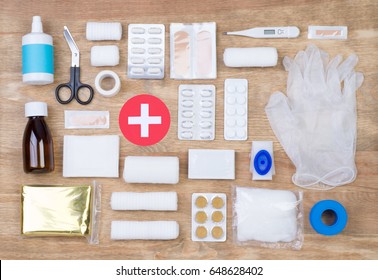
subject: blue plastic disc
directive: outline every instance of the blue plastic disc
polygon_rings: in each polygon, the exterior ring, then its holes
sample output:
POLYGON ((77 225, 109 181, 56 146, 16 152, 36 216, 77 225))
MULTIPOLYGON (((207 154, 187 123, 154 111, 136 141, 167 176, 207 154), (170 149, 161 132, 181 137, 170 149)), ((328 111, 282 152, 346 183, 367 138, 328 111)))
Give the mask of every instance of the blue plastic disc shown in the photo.
POLYGON ((329 236, 335 235, 340 233, 345 227, 347 223, 348 217, 347 213, 343 205, 336 201, 332 200, 323 200, 316 203, 312 208, 310 212, 309 219, 310 217, 310 223, 313 228, 317 233, 329 236), (322 220, 322 214, 326 211, 332 211, 335 215, 335 220, 333 224, 329 225, 325 224, 322 220))
POLYGON ((256 171, 259 175, 265 175, 268 173, 272 166, 272 159, 268 151, 264 150, 260 150, 256 155, 254 159, 254 167, 256 171))

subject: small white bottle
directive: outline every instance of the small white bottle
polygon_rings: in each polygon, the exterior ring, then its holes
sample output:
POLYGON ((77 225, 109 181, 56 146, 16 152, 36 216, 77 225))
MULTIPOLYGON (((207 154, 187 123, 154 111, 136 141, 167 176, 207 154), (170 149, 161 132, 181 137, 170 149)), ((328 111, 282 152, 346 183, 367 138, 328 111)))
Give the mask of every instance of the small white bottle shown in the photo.
POLYGON ((27 34, 22 37, 22 66, 23 82, 29 84, 40 85, 49 84, 54 82, 54 55, 53 40, 52 36, 44 33, 40 16, 33 16, 32 28, 32 32, 27 34))

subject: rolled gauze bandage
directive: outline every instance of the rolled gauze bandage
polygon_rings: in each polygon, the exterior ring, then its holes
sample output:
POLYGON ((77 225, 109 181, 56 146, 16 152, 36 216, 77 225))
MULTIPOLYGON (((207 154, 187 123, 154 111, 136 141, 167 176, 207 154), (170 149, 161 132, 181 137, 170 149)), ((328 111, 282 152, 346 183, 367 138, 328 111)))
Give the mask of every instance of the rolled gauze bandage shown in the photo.
POLYGON ((124 180, 128 183, 141 183, 164 184, 177 184, 179 181, 179 157, 161 156, 127 156, 125 159, 123 176, 124 180))
POLYGON ((179 224, 175 221, 112 221, 111 228, 111 239, 114 240, 169 240, 176 239, 179 234, 179 224))
POLYGON ((272 47, 257 47, 255 48, 227 48, 225 49, 223 57, 225 65, 229 67, 271 67, 277 65, 278 56, 277 49, 272 47))
POLYGON ((121 23, 117 22, 87 22, 86 31, 86 36, 87 40, 93 40, 91 41, 102 40, 121 40, 122 36, 122 27, 121 23))
POLYGON ((91 65, 94 66, 115 66, 119 64, 119 50, 118 46, 114 45, 110 45, 106 46, 93 46, 91 49, 91 65))
POLYGON ((113 192, 111 198, 111 206, 112 210, 141 210, 164 211, 177 211, 177 192, 148 192, 144 193, 132 192, 113 192))

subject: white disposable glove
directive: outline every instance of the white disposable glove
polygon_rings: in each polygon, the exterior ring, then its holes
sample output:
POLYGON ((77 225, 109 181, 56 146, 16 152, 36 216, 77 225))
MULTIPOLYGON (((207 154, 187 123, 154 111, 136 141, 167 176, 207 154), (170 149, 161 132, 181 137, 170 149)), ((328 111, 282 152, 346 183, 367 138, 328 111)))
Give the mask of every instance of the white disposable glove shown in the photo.
POLYGON ((353 54, 341 63, 342 57, 338 55, 328 62, 328 54, 313 45, 309 45, 305 51, 300 51, 293 60, 287 57, 284 58, 283 63, 288 74, 287 89, 287 96, 280 92, 273 93, 265 109, 271 126, 280 143, 296 168, 296 172, 292 178, 293 183, 301 187, 324 188, 330 188, 349 183, 355 180, 357 172, 354 160, 356 145, 356 91, 361 85, 363 81, 362 73, 355 72, 354 68, 358 60, 357 56, 353 54))

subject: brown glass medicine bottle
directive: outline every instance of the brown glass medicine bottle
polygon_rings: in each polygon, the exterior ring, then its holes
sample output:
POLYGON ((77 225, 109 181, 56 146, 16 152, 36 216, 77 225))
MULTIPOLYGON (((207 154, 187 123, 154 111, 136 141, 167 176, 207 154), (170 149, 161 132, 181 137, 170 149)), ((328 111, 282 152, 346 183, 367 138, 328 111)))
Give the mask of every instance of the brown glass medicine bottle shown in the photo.
POLYGON ((50 131, 44 119, 44 117, 48 115, 47 104, 43 102, 30 102, 25 104, 25 117, 29 118, 28 122, 25 129, 23 139, 23 158, 24 172, 27 173, 33 172, 34 173, 46 173, 54 170, 54 161, 53 142, 50 131))

